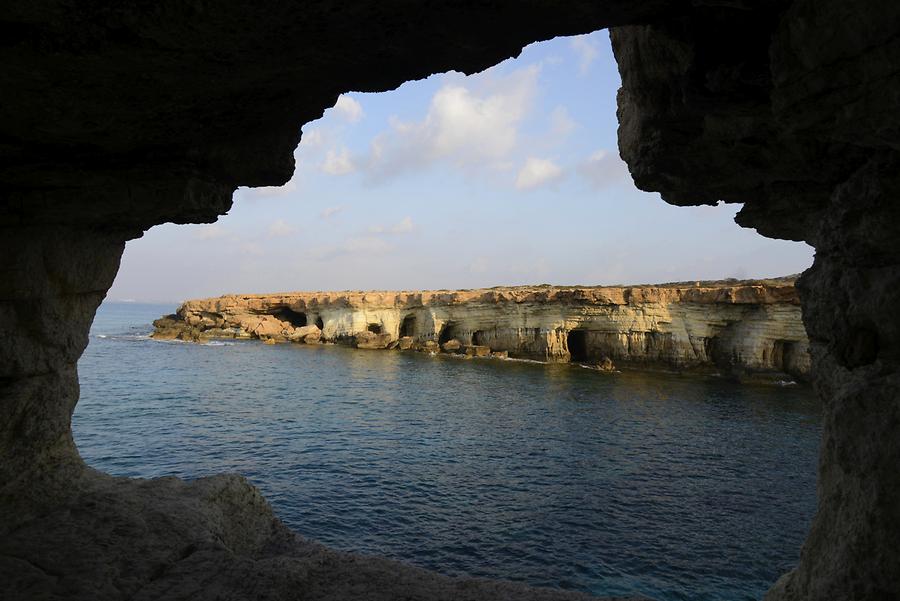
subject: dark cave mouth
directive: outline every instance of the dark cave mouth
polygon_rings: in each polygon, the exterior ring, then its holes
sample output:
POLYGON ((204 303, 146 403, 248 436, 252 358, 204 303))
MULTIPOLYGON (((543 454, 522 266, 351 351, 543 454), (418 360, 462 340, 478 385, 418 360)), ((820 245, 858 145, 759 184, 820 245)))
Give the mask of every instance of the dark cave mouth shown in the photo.
POLYGON ((566 339, 567 347, 569 353, 571 362, 584 362, 588 360, 587 330, 576 330, 568 331, 566 339))
POLYGON ((306 313, 294 311, 288 307, 282 307, 272 312, 272 315, 280 320, 289 322, 294 328, 297 328, 306 326, 308 322, 306 313))
POLYGON ((416 317, 413 315, 408 315, 403 318, 400 326, 399 335, 401 337, 410 337, 415 336, 416 326, 416 317))
POLYGON ((450 341, 454 339, 458 339, 458 326, 453 322, 448 322, 441 328, 438 340, 439 344, 443 344, 450 341))

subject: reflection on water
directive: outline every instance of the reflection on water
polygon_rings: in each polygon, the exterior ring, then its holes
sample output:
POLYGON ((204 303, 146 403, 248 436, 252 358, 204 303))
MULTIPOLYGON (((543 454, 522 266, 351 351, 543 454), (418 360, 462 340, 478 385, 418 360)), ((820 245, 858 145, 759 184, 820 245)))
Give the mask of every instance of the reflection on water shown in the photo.
POLYGON ((401 353, 239 342, 229 346, 155 342, 142 337, 152 319, 173 309, 165 306, 104 305, 98 314, 89 348, 79 365, 83 392, 73 423, 79 450, 92 465, 117 475, 194 477, 226 471, 241 472, 262 489, 284 521, 303 534, 338 548, 391 556, 454 575, 479 575, 604 594, 641 594, 661 599, 754 599, 794 564, 815 505, 815 468, 820 427, 819 406, 806 388, 740 385, 719 379, 633 373, 605 374, 575 366, 460 359, 401 353))

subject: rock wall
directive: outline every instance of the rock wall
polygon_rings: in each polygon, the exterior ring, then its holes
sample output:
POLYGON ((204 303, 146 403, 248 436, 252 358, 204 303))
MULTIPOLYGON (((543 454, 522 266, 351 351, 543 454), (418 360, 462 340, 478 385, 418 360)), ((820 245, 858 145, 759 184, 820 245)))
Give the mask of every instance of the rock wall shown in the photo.
POLYGON ((798 0, 763 2, 698 2, 689 13, 643 25, 613 29, 611 36, 623 83, 618 95, 619 147, 639 188, 661 191, 664 199, 678 205, 708 204, 720 201, 744 203, 736 222, 771 237, 806 241, 817 249, 814 264, 798 281, 812 356, 812 378, 825 407, 818 485, 818 509, 796 568, 777 582, 766 601, 805 599, 900 599, 900 396, 900 353, 897 348, 900 321, 894 308, 900 300, 900 111, 900 3, 880 0, 852 4, 838 0, 798 0))
POLYGON ((808 342, 802 321, 799 297, 791 280, 763 282, 711 282, 657 286, 576 288, 554 287, 523 287, 454 291, 358 292, 321 292, 260 295, 235 295, 187 301, 179 307, 176 317, 156 321, 156 338, 235 337, 304 342, 339 341, 392 349, 404 337, 412 345, 422 349, 428 340, 441 344, 456 339, 463 346, 480 346, 513 357, 562 362, 572 360, 594 363, 609 359, 619 366, 650 366, 674 368, 716 368, 730 373, 779 372, 804 377, 809 373, 808 342), (372 334, 382 335, 376 342, 372 334))
POLYGON ((552 598, 555 594, 482 582, 459 582, 372 559, 313 553, 281 529, 240 479, 218 479, 215 485, 109 479, 82 466, 68 425, 78 394, 76 367, 93 314, 115 275, 123 244, 159 222, 209 222, 228 210, 235 186, 279 185, 289 179, 302 124, 316 118, 347 90, 380 91, 450 68, 472 73, 513 55, 526 43, 610 27, 622 80, 618 106, 620 151, 638 185, 676 204, 743 202, 737 221, 768 236, 807 241, 818 249, 814 266, 798 282, 811 349, 813 380, 825 406, 818 511, 796 569, 772 587, 770 600, 900 598, 900 469, 900 369, 898 304, 900 292, 900 181, 900 4, 893 0, 668 0, 421 2, 210 3, 169 1, 104 3, 39 0, 0 7, 0 90, 0 252, 0 595, 4 598, 132 599, 233 598, 310 598, 552 598))

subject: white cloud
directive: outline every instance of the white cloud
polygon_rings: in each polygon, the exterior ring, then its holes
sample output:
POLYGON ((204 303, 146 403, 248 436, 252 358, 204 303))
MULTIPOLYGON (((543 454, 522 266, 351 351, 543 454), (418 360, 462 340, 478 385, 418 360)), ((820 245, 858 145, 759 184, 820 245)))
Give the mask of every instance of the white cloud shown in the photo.
POLYGON ((586 75, 592 64, 597 58, 599 53, 597 45, 595 40, 591 38, 591 34, 574 37, 571 41, 570 45, 572 49, 578 57, 579 61, 579 74, 586 75))
POLYGON ((228 234, 227 230, 216 224, 212 224, 210 225, 205 225, 198 228, 194 234, 194 238, 205 241, 222 238, 228 234))
POLYGON ((373 225, 368 228, 368 232, 374 234, 402 234, 412 232, 415 227, 411 217, 407 216, 397 223, 391 226, 387 227, 380 225, 373 225))
POLYGON ((321 211, 319 215, 323 219, 328 219, 341 212, 344 210, 344 206, 334 206, 332 207, 328 207, 321 211))
POLYGON ((550 134, 556 137, 565 137, 573 131, 577 124, 570 116, 567 110, 564 106, 558 106, 551 112, 550 119, 550 134))
POLYGON ((325 159, 321 167, 322 171, 329 175, 344 175, 353 172, 355 168, 348 149, 345 147, 336 153, 333 149, 328 151, 325 159))
POLYGON ((613 185, 632 181, 626 165, 616 154, 603 150, 598 150, 593 153, 584 161, 578 165, 577 172, 588 181, 593 188, 600 189, 613 185))
POLYGON ((390 123, 390 129, 373 140, 365 167, 371 176, 378 179, 421 168, 438 161, 446 161, 463 168, 502 168, 508 164, 507 157, 517 146, 519 139, 519 127, 529 112, 536 92, 540 66, 533 65, 516 71, 504 77, 482 82, 476 88, 476 82, 458 80, 444 85, 432 97, 427 114, 421 122, 405 122, 393 117, 390 123))
POLYGON ((360 103, 351 97, 345 94, 341 94, 338 98, 334 108, 335 112, 348 121, 352 123, 358 122, 364 115, 363 109, 360 103))
POLYGON ((322 146, 325 142, 325 136, 321 129, 314 129, 307 132, 302 132, 301 139, 299 146, 301 148, 313 148, 322 146))
POLYGON ((278 219, 268 226, 268 233, 270 237, 281 237, 290 235, 297 231, 296 228, 290 225, 282 219, 278 219))
POLYGON ((551 160, 529 157, 517 175, 515 183, 516 188, 522 190, 526 190, 533 189, 556 181, 563 175, 563 170, 551 160))

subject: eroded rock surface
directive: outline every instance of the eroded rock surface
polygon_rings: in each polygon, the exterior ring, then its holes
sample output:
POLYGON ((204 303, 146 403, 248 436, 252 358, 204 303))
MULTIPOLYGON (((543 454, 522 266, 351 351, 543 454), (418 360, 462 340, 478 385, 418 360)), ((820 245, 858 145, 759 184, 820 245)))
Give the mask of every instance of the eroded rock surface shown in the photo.
POLYGON ((302 599, 391 601, 397 599, 422 599, 472 601, 484 600, 585 601, 593 598, 580 593, 538 589, 518 584, 477 579, 455 579, 386 559, 335 552, 290 531, 275 516, 256 488, 237 475, 221 475, 185 482, 173 477, 150 480, 115 478, 84 469, 66 479, 67 491, 49 501, 35 498, 18 514, 6 517, 0 536, 0 581, 4 599, 30 601, 58 599, 132 599, 136 601, 291 600, 302 599))
POLYGON ((736 221, 768 236, 807 241, 816 248, 815 263, 798 282, 812 351, 812 375, 826 408, 818 484, 819 506, 797 568, 777 582, 766 598, 770 601, 801 599, 900 599, 900 357, 897 350, 900 238, 900 153, 900 4, 884 1, 849 3, 833 0, 796 0, 792 2, 730 3, 730 10, 702 2, 688 15, 613 31, 612 40, 624 84, 619 93, 619 147, 640 187, 659 191, 674 204, 704 204, 720 200, 745 203, 736 221))
POLYGON ((900 460, 897 330, 900 114, 900 4, 892 0, 659 0, 446 2, 312 2, 271 4, 125 1, 112 4, 39 0, 6 4, 0 11, 0 185, 0 543, 3 552, 0 597, 16 599, 257 598, 540 598, 548 592, 453 582, 374 559, 338 559, 326 553, 307 565, 260 501, 240 483, 228 494, 209 494, 218 483, 135 482, 98 477, 81 465, 68 424, 78 396, 76 367, 95 310, 113 280, 125 241, 162 222, 209 222, 228 209, 236 185, 277 185, 289 179, 301 125, 331 106, 340 92, 384 90, 447 68, 474 72, 510 56, 528 42, 617 25, 612 38, 624 85, 619 98, 620 148, 638 185, 678 204, 744 202, 738 221, 769 236, 807 241, 818 249, 815 265, 800 281, 801 298, 812 351, 812 372, 826 408, 817 515, 797 569, 772 588, 770 599, 891 599, 900 597, 900 460))
POLYGON ((624 287, 519 287, 448 291, 299 292, 262 295, 234 295, 186 301, 175 315, 157 319, 155 337, 199 341, 211 336, 316 342, 346 342, 365 349, 384 349, 408 337, 401 347, 428 350, 423 343, 436 340, 444 352, 488 357, 493 350, 509 356, 543 361, 614 362, 618 366, 687 369, 713 369, 734 375, 789 374, 805 379, 809 372, 808 340, 802 321, 799 297, 792 277, 766 281, 724 281, 624 287))

